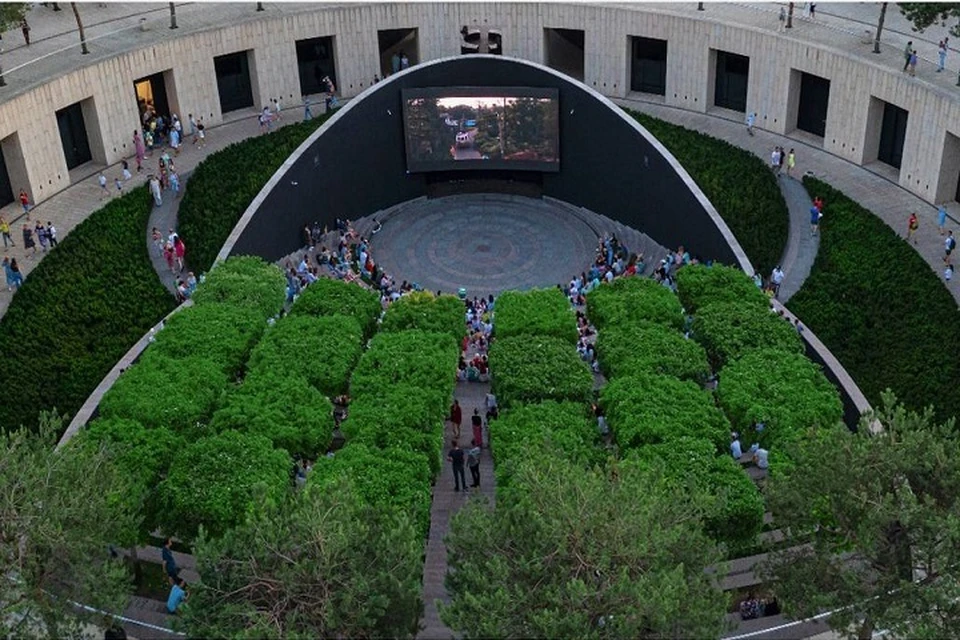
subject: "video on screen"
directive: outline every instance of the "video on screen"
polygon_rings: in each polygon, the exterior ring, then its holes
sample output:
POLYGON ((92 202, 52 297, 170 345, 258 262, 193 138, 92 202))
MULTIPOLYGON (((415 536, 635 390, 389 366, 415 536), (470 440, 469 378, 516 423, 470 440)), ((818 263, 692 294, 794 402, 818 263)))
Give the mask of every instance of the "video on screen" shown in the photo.
POLYGON ((415 171, 488 168, 495 169, 525 169, 545 171, 559 171, 559 109, 556 91, 536 89, 515 90, 513 95, 502 95, 508 92, 502 88, 490 89, 472 88, 442 95, 424 95, 404 91, 405 136, 408 170, 415 171))

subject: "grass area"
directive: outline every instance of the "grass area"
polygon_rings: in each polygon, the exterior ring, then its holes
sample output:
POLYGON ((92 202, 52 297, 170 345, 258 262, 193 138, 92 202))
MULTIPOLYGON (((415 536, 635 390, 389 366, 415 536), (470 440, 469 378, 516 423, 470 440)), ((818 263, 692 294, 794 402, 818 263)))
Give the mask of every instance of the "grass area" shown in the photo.
POLYGON ((844 365, 871 403, 878 404, 881 392, 890 387, 908 407, 919 408, 933 405, 939 420, 960 414, 960 312, 953 297, 921 256, 879 218, 825 182, 805 176, 804 185, 810 193, 822 196, 826 201, 819 251, 809 278, 790 302, 790 307, 815 333, 844 365))

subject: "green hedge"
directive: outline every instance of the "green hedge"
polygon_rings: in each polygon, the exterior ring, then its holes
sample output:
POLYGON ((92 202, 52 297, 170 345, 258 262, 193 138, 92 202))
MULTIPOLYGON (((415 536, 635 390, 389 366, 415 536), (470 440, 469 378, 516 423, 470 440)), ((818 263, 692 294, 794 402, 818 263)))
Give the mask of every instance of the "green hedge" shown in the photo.
POLYGON ((56 407, 61 414, 74 415, 96 386, 130 347, 176 304, 173 297, 162 286, 147 255, 144 238, 152 200, 145 188, 137 188, 93 213, 60 242, 26 278, 24 286, 16 293, 0 322, 0 383, 6 398, 0 405, 0 429, 12 429, 22 425, 35 430, 40 411, 56 407))
POLYGON ((367 352, 362 356, 351 377, 350 390, 352 396, 359 398, 365 396, 379 397, 396 384, 418 388, 435 411, 445 411, 450 401, 455 379, 459 354, 459 344, 449 334, 431 333, 415 330, 392 333, 382 333, 374 337, 367 352))
POLYGON ((308 485, 311 491, 328 491, 337 486, 343 474, 350 478, 354 487, 365 502, 376 509, 395 510, 409 514, 422 538, 426 536, 429 530, 432 475, 426 460, 422 455, 404 448, 392 448, 384 450, 372 450, 361 444, 350 444, 339 451, 331 458, 323 457, 316 462, 309 476, 308 485))
POLYGON ((754 422, 763 422, 767 426, 757 439, 766 447, 774 445, 781 449, 784 442, 796 439, 811 428, 836 426, 843 418, 843 407, 837 389, 825 377, 818 366, 802 355, 771 349, 750 351, 741 358, 730 363, 722 371, 716 393, 720 404, 737 431, 747 432, 754 422))
POLYGON ((190 307, 175 314, 166 324, 164 329, 156 334, 154 344, 149 348, 158 354, 175 360, 196 357, 208 359, 219 366, 226 376, 233 378, 240 374, 253 346, 258 341, 267 325, 255 310, 224 304, 208 304, 190 307))
POLYGON ((216 537, 246 520, 257 494, 261 494, 275 503, 282 499, 291 485, 290 475, 292 464, 288 453, 274 448, 269 440, 263 437, 227 431, 221 434, 201 439, 187 446, 174 457, 167 476, 158 486, 158 499, 160 506, 160 527, 164 533, 191 540, 196 536, 201 524, 209 535, 216 537))
MULTIPOLYGON (((685 321, 682 307, 676 295, 669 289, 649 278, 638 277, 618 278, 610 283, 604 283, 591 291, 586 295, 588 316, 599 330, 611 327, 621 327, 626 324, 647 321, 682 330, 685 321)), ((499 321, 499 300, 498 303, 498 323, 499 321)))
POLYGON ((579 336, 577 327, 576 316, 569 301, 562 291, 556 288, 523 291, 507 291, 500 294, 496 301, 494 334, 498 339, 524 335, 529 336, 551 336, 565 340, 575 345, 579 336))
POLYGON ((634 111, 626 110, 657 138, 676 158, 692 177, 719 213, 737 239, 754 266, 760 273, 769 274, 781 259, 788 238, 789 216, 786 204, 776 179, 766 165, 766 160, 724 141, 634 111))
POLYGON ((823 197, 826 202, 819 250, 809 278, 790 301, 790 307, 842 363, 872 404, 879 405, 881 391, 890 387, 907 406, 918 409, 933 405, 940 421, 960 414, 960 316, 955 299, 921 256, 880 219, 826 183, 805 176, 804 183, 809 193, 823 197))
POLYGON ((178 230, 190 252, 190 265, 198 272, 206 271, 211 267, 224 242, 251 202, 290 155, 305 139, 331 116, 330 112, 304 123, 288 125, 268 135, 257 136, 231 145, 212 154, 197 166, 190 178, 189 185, 178 210, 178 230))
POLYGON ((206 424, 220 402, 228 384, 227 377, 216 363, 201 357, 171 359, 149 348, 136 364, 122 374, 102 398, 99 407, 100 415, 107 418, 125 418, 134 420, 149 428, 167 427, 184 435, 190 440, 204 434, 197 430, 197 423, 206 424))
POLYGON ((405 448, 421 453, 426 459, 434 477, 441 471, 441 454, 444 444, 444 421, 447 413, 439 410, 419 389, 402 385, 393 385, 378 395, 364 396, 353 400, 350 405, 348 418, 342 424, 342 432, 348 444, 360 443, 372 449, 405 448))
POLYGON ((753 481, 730 455, 717 455, 713 445, 706 441, 682 437, 667 443, 642 447, 631 452, 626 459, 626 464, 635 464, 643 468, 660 467, 666 479, 689 492, 692 500, 705 505, 704 523, 707 532, 715 539, 734 547, 745 547, 753 544, 762 527, 765 510, 764 500, 753 481))
POLYGON ((374 332, 382 310, 379 295, 356 284, 325 278, 321 278, 306 288, 300 295, 291 309, 291 315, 331 316, 336 315, 349 316, 355 318, 361 326, 365 339, 369 338, 374 332))
POLYGON ((751 350, 761 348, 772 348, 795 353, 804 353, 804 347, 796 328, 777 314, 746 301, 738 302, 714 302, 698 310, 692 326, 693 336, 704 347, 715 370, 719 370, 728 362, 740 357, 751 350))
POLYGON ((668 443, 684 435, 710 442, 718 451, 723 450, 729 441, 730 425, 723 413, 714 404, 713 396, 693 383, 665 376, 634 375, 614 379, 601 390, 600 401, 619 446, 623 451, 660 443, 668 443))
POLYGON ((243 384, 232 390, 212 418, 210 425, 213 430, 220 432, 231 429, 241 432, 266 437, 275 447, 284 449, 293 456, 304 457, 311 459, 323 454, 330 447, 334 426, 333 407, 330 401, 304 378, 287 372, 281 369, 261 373, 256 379, 245 380, 243 384))
POLYGON ((349 375, 362 353, 362 335, 360 327, 353 318, 345 316, 317 317, 305 316, 287 316, 268 329, 251 354, 247 369, 247 382, 251 382, 262 376, 269 376, 276 372, 293 377, 302 377, 322 393, 332 398, 347 391, 349 375))
POLYGON ((705 350, 695 341, 687 338, 678 331, 657 324, 643 322, 635 324, 617 325, 599 330, 596 347, 601 369, 606 377, 611 378, 638 373, 650 373, 660 375, 668 375, 701 383, 710 375, 710 367, 705 350))
POLYGON ((601 466, 607 455, 602 447, 596 422, 585 404, 569 402, 546 401, 541 403, 521 405, 506 412, 490 424, 490 438, 492 450, 496 463, 495 469, 498 492, 508 485, 516 465, 529 458, 535 459, 547 450, 586 467, 601 466))
POLYGON ((757 287, 752 278, 739 269, 722 265, 714 265, 710 267, 703 265, 688 265, 678 270, 676 277, 678 294, 687 313, 694 314, 702 307, 715 302, 749 302, 764 310, 769 309, 770 303, 766 295, 757 287))
POLYGON ((263 318, 275 316, 281 309, 285 300, 286 279, 278 267, 258 257, 248 256, 238 256, 229 258, 207 274, 192 296, 194 302, 197 306, 212 303, 227 303, 231 305, 247 307, 258 311, 263 318))
POLYGON ((410 292, 389 306, 385 314, 380 328, 380 332, 393 332, 416 329, 428 332, 447 333, 459 341, 466 335, 465 304, 453 295, 435 296, 432 292, 410 292))
POLYGON ((546 400, 569 401, 585 403, 592 397, 593 376, 589 367, 578 355, 576 351, 568 341, 551 336, 517 336, 497 339, 490 348, 489 358, 492 375, 492 389, 502 407, 506 408, 516 403, 526 403, 546 400))

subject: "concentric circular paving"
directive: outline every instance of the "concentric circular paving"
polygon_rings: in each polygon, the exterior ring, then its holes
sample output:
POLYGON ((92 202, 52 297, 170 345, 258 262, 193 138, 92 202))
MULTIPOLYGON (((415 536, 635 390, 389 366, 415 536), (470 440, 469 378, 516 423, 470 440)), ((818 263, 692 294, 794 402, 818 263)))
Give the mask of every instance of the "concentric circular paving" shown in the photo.
POLYGON ((453 292, 464 286, 470 296, 496 294, 505 290, 552 286, 569 281, 572 275, 585 269, 593 261, 597 238, 593 230, 577 216, 563 208, 542 200, 507 195, 465 194, 405 204, 399 212, 385 220, 381 230, 372 241, 374 254, 379 264, 399 282, 405 280, 418 284, 426 290, 453 292))

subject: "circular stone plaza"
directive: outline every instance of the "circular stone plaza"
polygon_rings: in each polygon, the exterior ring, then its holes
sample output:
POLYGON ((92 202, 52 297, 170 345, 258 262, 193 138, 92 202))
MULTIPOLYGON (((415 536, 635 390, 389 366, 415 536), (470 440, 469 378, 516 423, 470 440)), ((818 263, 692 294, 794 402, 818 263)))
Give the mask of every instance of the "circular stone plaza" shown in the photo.
POLYGON ((0 635, 15 637, 362 637, 725 638, 956 637, 960 451, 952 420, 960 410, 960 286, 953 274, 960 205, 960 5, 864 3, 117 3, 0 4, 0 219, 7 287, 0 292, 0 432, 0 512, 5 578, 0 589, 0 635))

